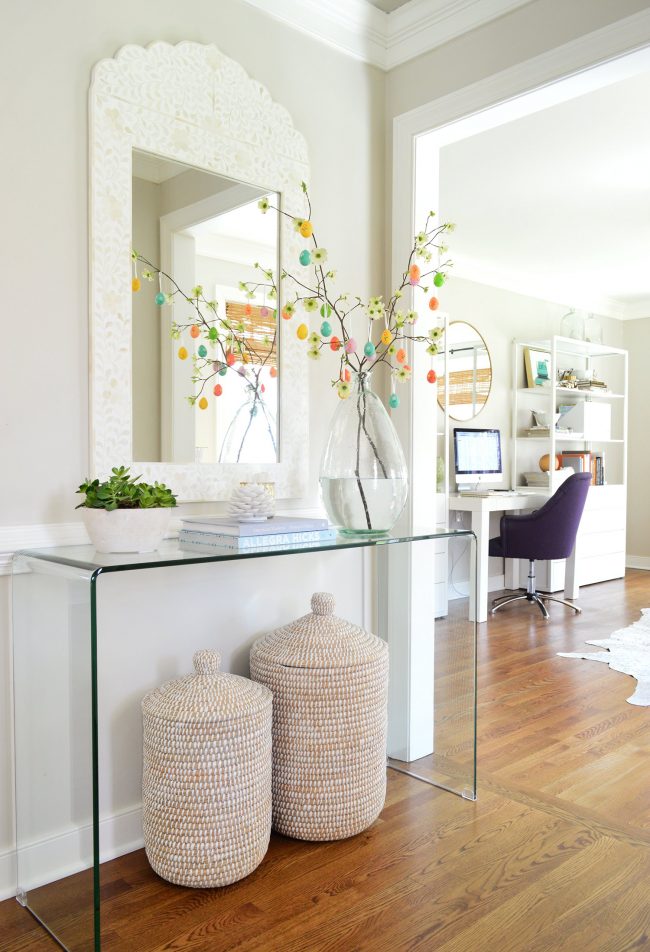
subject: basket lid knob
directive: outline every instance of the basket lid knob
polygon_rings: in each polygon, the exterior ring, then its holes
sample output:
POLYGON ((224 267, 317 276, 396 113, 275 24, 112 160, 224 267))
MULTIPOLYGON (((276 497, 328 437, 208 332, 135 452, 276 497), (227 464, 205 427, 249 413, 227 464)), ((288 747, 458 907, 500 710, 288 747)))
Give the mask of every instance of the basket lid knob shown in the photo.
POLYGON ((335 600, 333 594, 325 592, 317 592, 312 595, 311 602, 312 613, 319 615, 326 615, 333 614, 335 606, 335 600))
POLYGON ((193 656, 193 662, 195 673, 199 675, 215 675, 219 672, 221 660, 221 656, 219 652, 211 649, 203 649, 195 652, 193 656))

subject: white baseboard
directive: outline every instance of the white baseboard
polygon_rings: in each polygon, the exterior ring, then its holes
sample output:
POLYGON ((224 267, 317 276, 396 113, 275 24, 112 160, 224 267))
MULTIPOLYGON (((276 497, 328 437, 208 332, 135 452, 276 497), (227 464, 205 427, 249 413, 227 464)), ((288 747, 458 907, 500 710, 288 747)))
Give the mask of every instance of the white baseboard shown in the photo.
POLYGON ((639 556, 628 554, 626 557, 626 567, 630 568, 646 570, 650 570, 650 556, 639 556))
MULTIPOLYGON (((81 827, 64 831, 35 842, 22 850, 20 856, 20 885, 25 891, 65 877, 90 867, 89 858, 92 854, 92 823, 81 827)), ((142 810, 140 806, 100 820, 100 861, 104 862, 143 847, 142 822, 142 810)), ((0 854, 0 900, 16 896, 16 857, 14 851, 10 850, 0 854)))

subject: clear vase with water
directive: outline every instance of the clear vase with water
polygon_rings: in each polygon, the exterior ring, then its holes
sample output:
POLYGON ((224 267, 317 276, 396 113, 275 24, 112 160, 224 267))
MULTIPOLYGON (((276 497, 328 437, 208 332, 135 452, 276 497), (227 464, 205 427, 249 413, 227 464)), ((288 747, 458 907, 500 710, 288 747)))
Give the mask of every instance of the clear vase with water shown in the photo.
POLYGON ((276 418, 264 399, 260 387, 250 383, 246 388, 246 398, 234 415, 225 434, 218 461, 224 463, 274 463, 277 459, 276 434, 276 418))
POLYGON ((340 402, 335 412, 321 460, 320 481, 323 501, 330 520, 345 535, 377 535, 387 533, 395 523, 403 510, 408 494, 408 476, 405 458, 396 430, 381 400, 371 389, 369 372, 354 375, 350 396, 340 402))

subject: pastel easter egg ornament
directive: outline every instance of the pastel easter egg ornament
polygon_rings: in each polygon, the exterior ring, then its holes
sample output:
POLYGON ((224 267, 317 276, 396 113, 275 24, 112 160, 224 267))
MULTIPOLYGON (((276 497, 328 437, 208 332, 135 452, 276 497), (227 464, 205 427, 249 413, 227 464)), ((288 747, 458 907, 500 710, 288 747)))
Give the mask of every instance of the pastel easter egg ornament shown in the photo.
POLYGON ((433 282, 436 287, 442 287, 445 281, 445 275, 439 272, 434 276, 433 282))
POLYGON ((208 402, 207 398, 204 396, 198 401, 198 405, 201 410, 205 410, 208 406, 208 402))
POLYGON ((263 305, 260 309, 260 313, 259 311, 261 317, 266 317, 269 315, 269 311, 268 307, 264 306, 263 305))
POLYGON ((412 264, 409 269, 409 280, 410 284, 414 286, 418 284, 421 276, 421 270, 417 264, 412 264))
POLYGON ((188 355, 188 353, 187 349, 183 346, 181 346, 178 350, 177 354, 178 354, 179 359, 183 360, 187 359, 188 355))
POLYGON ((305 340, 307 337, 309 332, 306 324, 303 323, 298 326, 296 333, 299 340, 305 340))
POLYGON ((311 254, 307 248, 301 251, 299 257, 299 261, 302 266, 308 266, 311 262, 311 254))
POLYGON ((389 398, 389 406, 393 409, 397 409, 399 406, 399 398, 396 393, 392 393, 389 398))
POLYGON ((320 332, 323 337, 330 337, 332 330, 330 323, 328 321, 324 320, 321 325, 320 332))
POLYGON ((277 378, 278 374, 277 368, 275 366, 271 366, 270 371, 270 377, 273 378, 277 378))
POLYGON ((227 365, 231 367, 235 364, 236 360, 236 358, 232 351, 228 351, 226 355, 226 361, 227 365))
POLYGON ((132 290, 135 294, 136 293, 141 290, 141 283, 140 279, 136 276, 132 278, 132 290))
POLYGON ((332 351, 336 352, 340 349, 341 345, 340 339, 336 336, 332 336, 330 343, 330 347, 332 351))
POLYGON ((433 384, 435 383, 437 379, 437 375, 433 369, 430 369, 427 374, 427 378, 426 378, 428 383, 433 384))
POLYGON ((197 352, 198 352, 198 356, 201 358, 205 358, 207 355, 207 349, 204 345, 200 345, 197 352))
POLYGON ((357 346, 356 342, 354 338, 349 338, 345 344, 345 350, 347 354, 351 354, 356 353, 357 346))
POLYGON ((200 335, 200 327, 197 325, 192 325, 190 329, 190 336, 194 339, 198 338, 200 335))
POLYGON ((375 353, 375 348, 374 344, 369 340, 364 346, 364 353, 366 357, 373 357, 375 353))
POLYGON ((223 392, 223 388, 221 384, 217 383, 214 387, 213 392, 216 397, 217 397, 221 396, 223 392))
POLYGON ((406 353, 405 349, 401 348, 396 351, 395 357, 396 361, 403 364, 406 359, 406 353))
POLYGON ((429 299, 428 305, 430 310, 434 311, 438 309, 439 305, 439 301, 437 297, 433 296, 429 299))
POLYGON ((308 220, 306 220, 301 223, 299 230, 302 237, 307 239, 311 237, 313 232, 313 228, 312 223, 308 220))
POLYGON ((166 301, 165 294, 160 291, 156 294, 155 299, 155 303, 157 306, 161 306, 165 304, 165 299, 166 301))

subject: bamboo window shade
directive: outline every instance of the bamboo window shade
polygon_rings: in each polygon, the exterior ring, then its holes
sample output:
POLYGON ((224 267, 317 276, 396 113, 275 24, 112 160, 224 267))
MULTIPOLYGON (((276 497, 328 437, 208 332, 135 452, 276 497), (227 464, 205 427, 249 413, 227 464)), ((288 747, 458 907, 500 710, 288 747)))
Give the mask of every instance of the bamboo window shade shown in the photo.
POLYGON ((277 359, 275 343, 276 335, 276 312, 274 308, 269 307, 267 315, 261 315, 262 307, 251 305, 251 314, 246 313, 246 304, 232 301, 226 301, 226 319, 234 324, 243 324, 245 338, 251 349, 251 363, 264 363, 277 364, 277 359))
MULTIPOLYGON (((477 404, 483 406, 487 400, 490 391, 492 374, 491 366, 483 368, 471 369, 457 371, 450 371, 449 376, 449 405, 452 406, 477 404), (474 399, 474 374, 476 374, 475 393, 474 399)), ((438 378, 439 395, 443 396, 445 382, 443 376, 438 378)))

